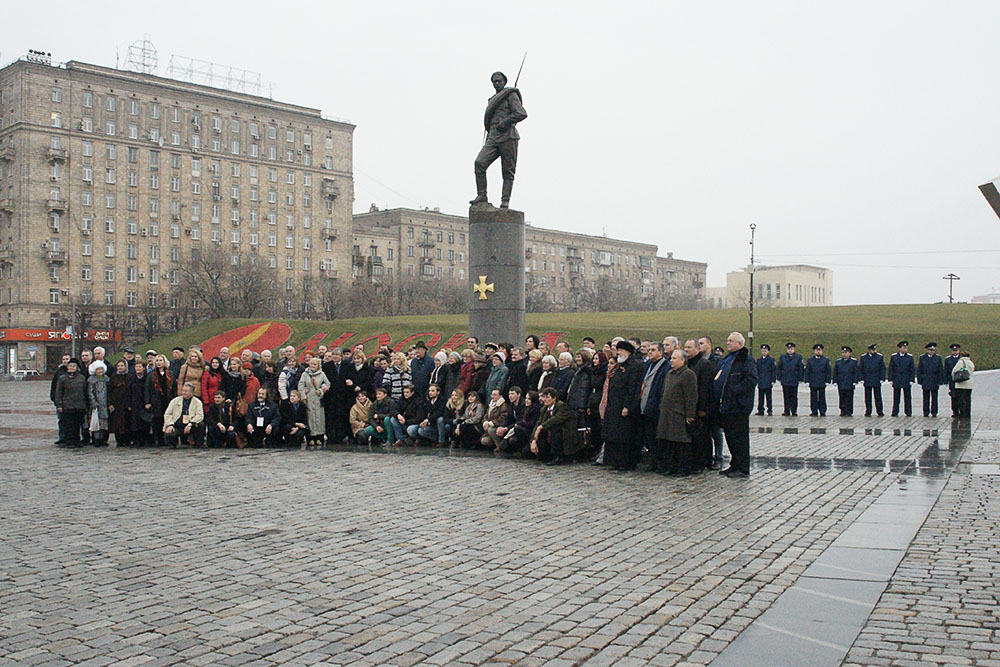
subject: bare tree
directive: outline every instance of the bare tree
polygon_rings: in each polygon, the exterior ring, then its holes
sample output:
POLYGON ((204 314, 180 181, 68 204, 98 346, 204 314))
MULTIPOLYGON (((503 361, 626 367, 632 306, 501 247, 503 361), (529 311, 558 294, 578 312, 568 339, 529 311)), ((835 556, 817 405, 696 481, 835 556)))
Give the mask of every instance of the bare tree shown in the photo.
POLYGON ((228 255, 217 251, 206 253, 194 253, 191 259, 181 266, 181 279, 185 295, 198 300, 208 317, 215 318, 230 316, 249 318, 262 314, 268 310, 268 303, 277 290, 276 272, 257 260, 255 255, 228 255))

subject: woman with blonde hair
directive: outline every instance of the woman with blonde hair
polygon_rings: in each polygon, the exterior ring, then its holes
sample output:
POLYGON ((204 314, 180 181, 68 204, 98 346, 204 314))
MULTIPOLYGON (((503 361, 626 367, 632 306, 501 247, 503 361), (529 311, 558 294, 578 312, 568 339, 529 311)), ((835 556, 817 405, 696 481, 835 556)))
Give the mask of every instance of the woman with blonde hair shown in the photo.
POLYGON ((534 348, 528 354, 528 364, 526 369, 526 373, 528 381, 525 390, 537 391, 539 381, 543 372, 542 364, 543 354, 540 349, 534 348))
POLYGON ((201 378, 206 369, 206 365, 200 349, 196 347, 191 347, 189 351, 187 362, 182 365, 177 378, 175 378, 177 396, 181 395, 183 389, 183 385, 188 382, 194 383, 196 387, 201 387, 201 378))
POLYGON ((391 363, 384 373, 382 381, 382 385, 388 389, 390 397, 395 401, 399 401, 403 396, 403 387, 408 384, 412 384, 412 377, 406 355, 401 352, 396 352, 391 355, 391 363))
POLYGON ((307 409, 309 435, 307 437, 307 444, 318 446, 323 444, 326 430, 325 415, 322 403, 322 397, 330 388, 330 381, 321 368, 321 361, 319 357, 313 357, 308 361, 308 366, 301 376, 298 386, 298 391, 307 409))

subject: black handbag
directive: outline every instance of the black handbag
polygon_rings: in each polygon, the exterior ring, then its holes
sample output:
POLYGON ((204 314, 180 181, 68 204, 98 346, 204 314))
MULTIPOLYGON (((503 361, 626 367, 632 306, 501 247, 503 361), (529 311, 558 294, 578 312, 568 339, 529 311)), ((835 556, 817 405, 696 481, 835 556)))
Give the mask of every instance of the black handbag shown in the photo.
POLYGON ((965 382, 971 379, 971 374, 967 366, 959 369, 955 370, 952 377, 954 382, 965 382))

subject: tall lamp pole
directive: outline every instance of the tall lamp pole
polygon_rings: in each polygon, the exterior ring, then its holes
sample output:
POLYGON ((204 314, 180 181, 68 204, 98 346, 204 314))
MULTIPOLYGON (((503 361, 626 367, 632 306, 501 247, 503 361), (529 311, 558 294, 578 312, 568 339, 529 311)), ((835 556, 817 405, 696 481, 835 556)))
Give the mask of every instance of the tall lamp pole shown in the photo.
POLYGON ((750 247, 750 276, 749 283, 750 287, 749 304, 749 328, 748 337, 750 354, 753 355, 754 345, 754 275, 755 271, 754 260, 754 243, 756 224, 752 223, 749 226, 751 232, 750 247))
POLYGON ((954 303, 953 294, 953 285, 955 280, 960 280, 960 277, 953 273, 950 273, 942 278, 949 281, 949 303, 954 303))

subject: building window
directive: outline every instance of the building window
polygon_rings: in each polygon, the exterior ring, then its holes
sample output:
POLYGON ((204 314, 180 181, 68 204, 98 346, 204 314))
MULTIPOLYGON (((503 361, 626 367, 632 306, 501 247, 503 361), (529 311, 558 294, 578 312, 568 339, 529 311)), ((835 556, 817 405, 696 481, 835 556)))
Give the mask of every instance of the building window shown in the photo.
POLYGON ((90 91, 84 91, 82 94, 82 103, 85 108, 93 108, 93 93, 90 91))
POLYGON ((115 276, 115 271, 113 266, 105 266, 105 278, 106 282, 114 282, 115 276))

